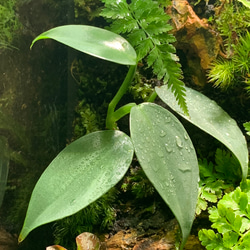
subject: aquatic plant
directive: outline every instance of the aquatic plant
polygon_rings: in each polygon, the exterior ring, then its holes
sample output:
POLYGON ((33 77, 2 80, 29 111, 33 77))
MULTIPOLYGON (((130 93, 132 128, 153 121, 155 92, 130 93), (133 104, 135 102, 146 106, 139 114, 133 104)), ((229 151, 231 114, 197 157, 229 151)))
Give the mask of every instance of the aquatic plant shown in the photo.
MULTIPOLYGON (((41 39, 51 38, 81 51, 103 59, 125 65, 130 65, 128 73, 119 90, 110 103, 107 113, 106 124, 107 130, 94 132, 84 136, 73 142, 62 151, 51 163, 42 175, 33 191, 23 228, 19 237, 19 241, 23 241, 33 229, 46 223, 60 219, 75 213, 95 201, 121 180, 130 166, 134 153, 146 175, 157 191, 173 212, 179 222, 182 234, 181 248, 183 248, 189 234, 195 214, 198 192, 198 186, 199 172, 197 158, 191 140, 181 123, 171 112, 152 102, 154 98, 150 97, 148 101, 137 105, 133 103, 126 104, 117 109, 116 107, 130 85, 135 73, 138 57, 132 46, 122 37, 112 32, 95 27, 80 25, 69 25, 55 28, 43 33, 34 40, 32 44, 41 39), (128 114, 130 115, 130 136, 119 130, 116 121, 128 114)), ((248 165, 248 154, 245 139, 234 120, 215 103, 197 91, 185 87, 187 106, 190 114, 188 116, 179 105, 174 93, 165 85, 155 88, 154 96, 158 95, 161 99, 186 120, 194 124, 224 143, 234 154, 240 162, 242 171, 242 179, 246 180, 248 165)))

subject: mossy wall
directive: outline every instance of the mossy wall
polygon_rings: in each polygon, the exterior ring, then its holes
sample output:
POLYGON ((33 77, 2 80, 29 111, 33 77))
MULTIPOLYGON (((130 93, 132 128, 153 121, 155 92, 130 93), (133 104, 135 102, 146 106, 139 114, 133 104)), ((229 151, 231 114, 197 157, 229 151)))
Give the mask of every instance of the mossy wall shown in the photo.
MULTIPOLYGON (((74 2, 69 0, 56 1, 48 0, 19 0, 15 1, 9 0, 13 5, 13 11, 18 28, 14 29, 10 24, 9 30, 12 37, 8 42, 10 46, 0 47, 0 114, 3 114, 0 120, 3 124, 3 115, 8 126, 0 125, 0 135, 7 138, 11 153, 9 175, 3 204, 0 210, 0 226, 13 234, 18 234, 21 228, 31 193, 34 186, 40 175, 54 157, 66 144, 67 131, 71 129, 68 119, 68 80, 70 73, 69 66, 69 49, 53 41, 46 41, 39 43, 30 51, 30 45, 33 39, 42 32, 53 27, 74 22, 74 2)), ((19 249, 33 249, 26 245, 36 241, 35 233, 24 245, 20 245, 19 249)), ((44 249, 49 243, 40 235, 41 242, 34 249, 44 249)), ((46 233, 42 228, 39 233, 46 233)))

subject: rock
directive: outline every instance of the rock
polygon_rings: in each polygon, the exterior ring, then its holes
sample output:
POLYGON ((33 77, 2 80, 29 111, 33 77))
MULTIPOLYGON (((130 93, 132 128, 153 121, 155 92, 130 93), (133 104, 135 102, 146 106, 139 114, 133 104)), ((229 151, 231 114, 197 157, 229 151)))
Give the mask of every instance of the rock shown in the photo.
POLYGON ((12 236, 12 235, 2 228, 0 228, 0 250, 16 250, 18 246, 18 245, 17 241, 18 242, 16 237, 12 236))
POLYGON ((185 69, 182 71, 189 71, 187 75, 192 75, 192 80, 196 85, 200 86, 204 86, 206 82, 205 74, 210 64, 217 56, 220 52, 220 45, 222 44, 222 40, 220 36, 214 31, 212 29, 205 19, 200 19, 186 0, 173 0, 172 5, 165 11, 171 16, 172 20, 173 28, 174 26, 173 33, 177 40, 176 47, 182 64, 185 69))
MULTIPOLYGON (((155 230, 150 229, 146 231, 141 231, 137 229, 122 230, 118 232, 114 235, 109 238, 106 237, 105 242, 102 242, 101 246, 101 250, 161 250, 175 250, 175 238, 176 232, 178 225, 175 219, 170 221, 167 228, 157 229, 153 229, 155 230)), ((198 250, 205 249, 201 245, 197 237, 191 234, 185 246, 184 250, 198 250)))

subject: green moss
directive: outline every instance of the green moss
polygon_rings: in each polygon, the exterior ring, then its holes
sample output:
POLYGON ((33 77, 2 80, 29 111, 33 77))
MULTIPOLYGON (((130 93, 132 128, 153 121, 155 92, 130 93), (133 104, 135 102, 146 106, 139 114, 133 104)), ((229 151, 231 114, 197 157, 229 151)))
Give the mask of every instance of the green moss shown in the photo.
POLYGON ((101 10, 101 6, 102 6, 101 2, 98 0, 74 0, 75 8, 75 18, 78 19, 86 19, 89 21, 93 21, 94 18, 98 17, 101 10))
POLYGON ((151 183, 146 176, 144 172, 141 168, 141 167, 136 166, 138 167, 131 167, 130 170, 129 174, 125 177, 121 186, 122 191, 125 192, 130 192, 134 195, 136 199, 142 199, 148 197, 152 197, 155 193, 155 189, 152 185, 151 183))
POLYGON ((0 3, 0 49, 7 48, 13 48, 12 42, 14 37, 15 32, 19 27, 20 29, 20 24, 18 20, 17 14, 15 10, 16 2, 16 0, 11 0, 5 1, 7 0, 1 0, 0 3))
POLYGON ((237 43, 233 47, 234 51, 232 56, 227 59, 221 59, 223 58, 218 59, 212 63, 211 68, 208 74, 209 78, 211 83, 212 81, 216 87, 221 87, 222 89, 226 89, 230 87, 243 86, 247 89, 248 93, 250 89, 249 79, 250 73, 250 35, 247 31, 244 36, 240 37, 237 43))
POLYGON ((74 126, 74 138, 78 138, 82 136, 83 135, 88 134, 92 132, 100 130, 100 126, 101 128, 104 124, 104 120, 101 117, 96 111, 91 104, 86 103, 86 102, 87 101, 83 100, 78 103, 78 104, 76 108, 76 119, 75 117, 73 128, 74 126))
POLYGON ((227 56, 230 56, 233 50, 233 44, 237 43, 239 36, 244 35, 249 28, 250 13, 250 9, 246 7, 240 3, 236 0, 232 0, 234 1, 225 1, 219 8, 219 10, 215 18, 215 23, 216 21, 217 28, 221 36, 223 37, 226 48, 226 52, 227 56))
POLYGON ((109 192, 104 195, 99 199, 91 204, 87 207, 74 215, 61 220, 55 223, 55 228, 54 233, 55 239, 55 243, 62 245, 68 249, 75 249, 75 237, 84 232, 101 232, 104 230, 109 228, 113 223, 116 217, 116 212, 112 205, 117 202, 117 190, 113 187, 109 192))

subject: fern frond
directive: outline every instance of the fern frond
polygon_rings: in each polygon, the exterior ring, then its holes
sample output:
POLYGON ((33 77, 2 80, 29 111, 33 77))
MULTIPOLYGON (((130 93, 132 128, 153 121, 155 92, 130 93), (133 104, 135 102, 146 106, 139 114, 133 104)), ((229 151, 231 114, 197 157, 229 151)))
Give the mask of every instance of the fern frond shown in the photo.
POLYGON ((185 99, 185 91, 184 84, 181 79, 183 78, 182 75, 181 66, 176 55, 176 51, 172 43, 176 41, 174 36, 168 33, 172 28, 168 22, 170 18, 164 11, 157 1, 151 0, 132 0, 130 4, 127 4, 125 0, 116 1, 108 0, 102 0, 105 4, 105 8, 101 11, 101 16, 105 17, 110 24, 110 30, 116 33, 125 35, 127 39, 135 49, 137 53, 139 61, 143 59, 146 61, 148 67, 152 67, 153 72, 159 80, 163 80, 163 84, 168 84, 175 96, 179 104, 185 113, 188 113, 188 111, 185 99))
POLYGON ((138 52, 137 51, 138 55, 138 59, 139 61, 144 58, 145 58, 148 53, 152 50, 154 46, 151 40, 147 38, 148 39, 143 40, 138 44, 137 48, 138 52))
POLYGON ((104 2, 107 8, 103 9, 102 11, 102 15, 106 17, 106 18, 110 18, 115 20, 118 19, 125 19, 129 17, 130 12, 127 5, 126 0, 119 0, 119 3, 116 2, 111 0, 102 0, 102 2, 104 2))
POLYGON ((134 30, 139 29, 139 27, 136 21, 133 19, 129 17, 127 17, 123 19, 119 19, 114 22, 110 25, 111 30, 116 33, 118 34, 129 33, 134 30))

